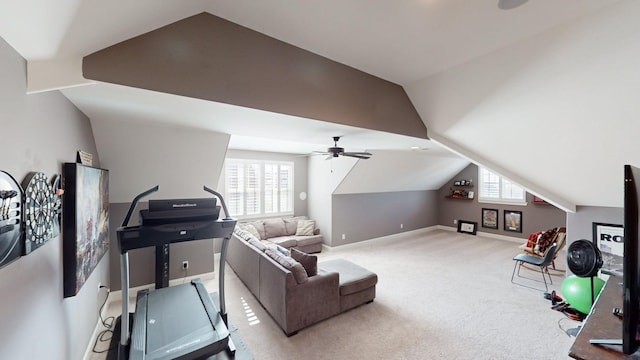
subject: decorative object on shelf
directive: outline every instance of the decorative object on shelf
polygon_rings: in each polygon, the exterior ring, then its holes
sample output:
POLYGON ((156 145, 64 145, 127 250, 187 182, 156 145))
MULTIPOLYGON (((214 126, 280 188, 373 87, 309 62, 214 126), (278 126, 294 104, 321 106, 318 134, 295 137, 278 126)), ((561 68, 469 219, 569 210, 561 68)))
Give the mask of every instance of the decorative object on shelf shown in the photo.
POLYGON ((539 197, 534 195, 533 198, 533 203, 536 204, 548 204, 546 205, 550 204, 543 199, 539 197))
POLYGON ((454 186, 461 186, 472 187, 472 180, 460 179, 462 180, 458 180, 454 181, 454 186))
POLYGON ((624 237, 624 230, 623 225, 600 223, 593 222, 592 226, 593 230, 593 242, 599 250, 602 256, 603 261, 603 265, 601 269, 602 273, 610 275, 623 276, 624 237))
POLYGON ((482 208, 482 227, 494 229, 498 229, 498 209, 494 209, 482 208))
POLYGON ((469 191, 465 189, 460 189, 460 187, 465 188, 469 188, 473 187, 471 180, 462 179, 454 181, 453 186, 455 187, 450 188, 450 194, 446 196, 446 198, 453 199, 461 199, 472 200, 474 197, 474 191, 469 191))
POLYGON ((464 220, 458 220, 458 225, 457 232, 462 233, 468 233, 466 234, 476 235, 477 227, 477 222, 473 222, 464 220))
POLYGON ((63 279, 64 297, 75 296, 89 277, 109 247, 109 183, 108 170, 91 167, 76 163, 65 163, 63 175, 64 189, 63 208, 63 279))
POLYGON ((81 150, 77 150, 77 155, 76 162, 82 164, 82 165, 91 166, 93 165, 93 155, 90 153, 81 150))
POLYGON ((22 255, 22 244, 23 220, 22 222, 23 203, 22 198, 23 192, 21 187, 11 175, 3 171, 0 171, 0 268, 1 268, 22 255))
POLYGON ((23 182, 25 199, 24 206, 24 217, 25 231, 24 254, 26 255, 42 246, 53 237, 55 216, 54 205, 54 196, 52 188, 46 175, 41 172, 32 172, 27 175, 23 182))
POLYGON ((504 230, 509 231, 522 233, 522 212, 518 211, 504 210, 504 230))

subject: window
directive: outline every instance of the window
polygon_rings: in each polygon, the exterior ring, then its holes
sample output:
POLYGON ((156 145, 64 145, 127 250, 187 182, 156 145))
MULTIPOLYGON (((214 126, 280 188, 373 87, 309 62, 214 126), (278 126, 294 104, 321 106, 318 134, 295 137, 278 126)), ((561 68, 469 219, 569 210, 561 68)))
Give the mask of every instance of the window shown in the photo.
POLYGON ((225 198, 231 216, 242 217, 257 217, 263 215, 277 216, 278 215, 293 214, 293 162, 283 162, 235 159, 227 159, 225 167, 225 198))
POLYGON ((478 198, 480 202, 502 203, 526 205, 526 193, 523 188, 507 179, 484 168, 479 167, 479 190, 478 198))

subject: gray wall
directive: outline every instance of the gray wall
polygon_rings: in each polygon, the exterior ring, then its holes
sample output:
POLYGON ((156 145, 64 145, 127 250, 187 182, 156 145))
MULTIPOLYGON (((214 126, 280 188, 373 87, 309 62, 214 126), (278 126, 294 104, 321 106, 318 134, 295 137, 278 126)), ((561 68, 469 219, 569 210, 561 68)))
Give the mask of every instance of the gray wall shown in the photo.
POLYGON ((330 246, 337 246, 422 228, 437 225, 438 221, 437 211, 438 193, 434 191, 408 191, 404 192, 392 192, 357 194, 341 194, 332 196, 332 233, 330 246), (342 239, 343 233, 346 239, 342 239))
MULTIPOLYGON (((218 253, 221 240, 215 239, 202 240, 171 244, 169 265, 170 279, 177 279, 189 276, 217 271, 214 261, 214 243, 218 245, 218 253), (189 267, 186 271, 182 270, 182 264, 184 260, 189 261, 189 267)), ((129 251, 130 287, 146 285, 155 283, 155 248, 151 247, 129 251)), ((109 258, 110 270, 110 284, 111 290, 121 290, 120 271, 120 254, 118 250, 116 230, 122 223, 131 203, 110 203, 110 220, 112 225, 110 231, 112 251, 109 258)), ((148 202, 139 202, 130 220, 129 225, 139 224, 139 210, 148 208, 148 202)))
MULTIPOLYGON (((109 264, 105 256, 76 296, 63 299, 63 277, 62 236, 58 236, 28 255, 22 257, 0 269, 0 359, 33 359, 74 360, 82 358, 98 319, 99 308, 106 295, 104 291, 98 292, 98 283, 107 284, 109 280, 109 264)), ((94 154, 94 164, 99 167, 100 163, 89 120, 57 91, 39 94, 26 95, 26 61, 0 38, 0 131, 2 135, 0 151, 3 155, 0 169, 9 173, 20 183, 30 171, 40 171, 50 177, 62 171, 62 163, 75 161, 76 151, 81 149, 94 154)))
POLYGON ((461 200, 444 198, 449 194, 455 180, 463 179, 467 180, 471 179, 474 185, 478 185, 478 167, 472 163, 453 178, 439 190, 438 203, 438 223, 444 226, 457 227, 453 220, 464 220, 478 222, 478 231, 500 235, 527 239, 530 233, 541 231, 556 227, 566 226, 566 213, 552 205, 544 204, 532 204, 533 198, 532 194, 527 194, 527 206, 519 206, 498 204, 480 203, 477 199, 477 188, 467 189, 475 192, 474 200, 461 200), (503 231, 504 219, 504 210, 522 211, 522 233, 503 231), (499 209, 498 230, 481 227, 481 218, 482 208, 499 209))
POLYGON ((592 231, 594 222, 624 225, 624 208, 610 207, 578 206, 575 213, 567 213, 567 245, 576 240, 585 239, 591 241, 593 241, 592 231))

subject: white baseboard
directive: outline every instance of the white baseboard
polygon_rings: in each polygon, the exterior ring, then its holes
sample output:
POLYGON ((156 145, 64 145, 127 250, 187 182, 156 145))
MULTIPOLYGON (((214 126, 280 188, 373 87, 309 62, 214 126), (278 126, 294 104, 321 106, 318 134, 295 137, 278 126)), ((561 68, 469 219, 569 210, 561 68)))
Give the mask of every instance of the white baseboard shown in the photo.
POLYGON ((388 235, 384 236, 345 244, 341 245, 333 246, 328 246, 323 244, 323 251, 330 251, 335 248, 343 248, 353 246, 358 246, 369 242, 376 241, 381 241, 393 239, 400 239, 404 237, 410 237, 436 230, 438 230, 438 226, 432 226, 430 227, 422 228, 388 235))
MULTIPOLYGON (((476 235, 501 240, 513 242, 520 243, 526 242, 526 239, 515 237, 508 236, 497 234, 485 232, 477 231, 476 235)), ((441 225, 437 225, 436 227, 441 230, 456 232, 457 232, 457 228, 448 226, 441 225)))

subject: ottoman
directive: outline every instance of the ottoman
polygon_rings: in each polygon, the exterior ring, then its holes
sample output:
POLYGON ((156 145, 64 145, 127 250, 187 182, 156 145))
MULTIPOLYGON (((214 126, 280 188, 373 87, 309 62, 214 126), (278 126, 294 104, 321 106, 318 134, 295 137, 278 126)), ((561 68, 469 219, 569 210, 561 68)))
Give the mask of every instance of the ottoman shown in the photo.
POLYGON ((363 304, 372 302, 375 297, 375 286, 377 282, 377 274, 347 260, 341 259, 335 259, 322 262, 318 264, 318 272, 337 272, 339 275, 339 284, 340 306, 341 312, 348 310, 363 304))

